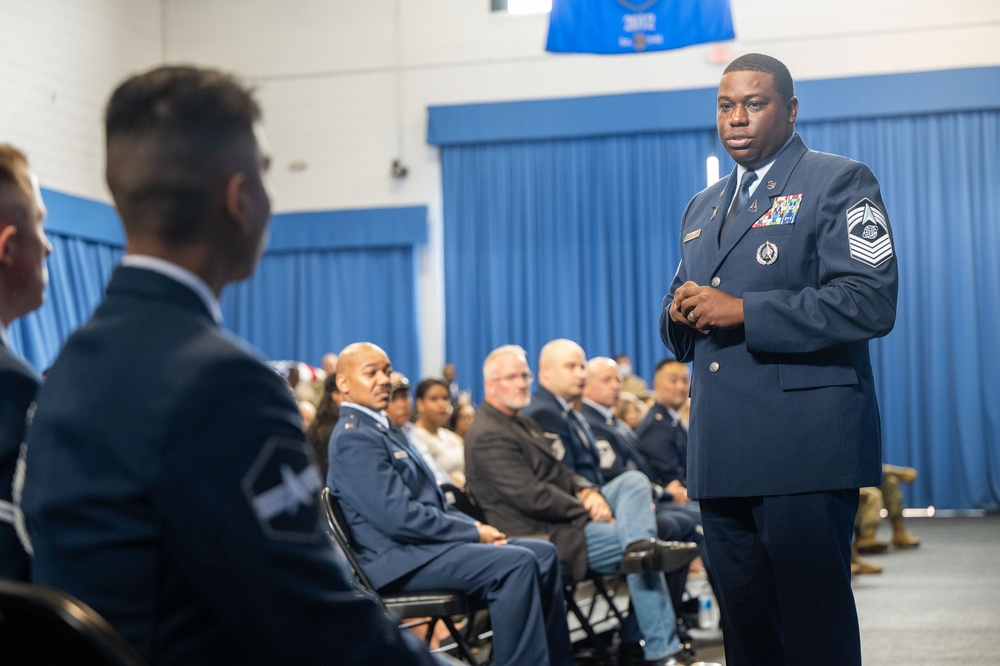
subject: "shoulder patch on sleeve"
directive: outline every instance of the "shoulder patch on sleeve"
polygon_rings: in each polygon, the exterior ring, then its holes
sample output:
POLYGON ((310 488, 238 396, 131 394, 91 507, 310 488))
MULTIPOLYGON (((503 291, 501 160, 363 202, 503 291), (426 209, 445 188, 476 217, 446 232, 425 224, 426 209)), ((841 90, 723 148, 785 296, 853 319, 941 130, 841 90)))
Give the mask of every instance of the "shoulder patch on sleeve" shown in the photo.
POLYGON ((549 439, 549 445, 552 453, 555 458, 561 462, 564 458, 566 453, 566 449, 559 436, 554 433, 546 433, 543 434, 548 441, 549 439))
POLYGON ((320 540, 322 533, 320 523, 319 494, 323 484, 318 467, 304 442, 293 438, 276 436, 268 439, 242 481, 242 487, 247 500, 265 535, 272 539, 299 542, 311 542, 320 540))
POLYGON ((614 449, 609 440, 605 439, 597 439, 596 442, 599 454, 600 466, 601 469, 609 469, 616 463, 616 454, 614 449))
POLYGON ((886 219, 883 213, 874 202, 867 198, 864 198, 848 209, 846 214, 849 245, 851 258, 866 264, 874 268, 893 256, 891 240, 886 219))

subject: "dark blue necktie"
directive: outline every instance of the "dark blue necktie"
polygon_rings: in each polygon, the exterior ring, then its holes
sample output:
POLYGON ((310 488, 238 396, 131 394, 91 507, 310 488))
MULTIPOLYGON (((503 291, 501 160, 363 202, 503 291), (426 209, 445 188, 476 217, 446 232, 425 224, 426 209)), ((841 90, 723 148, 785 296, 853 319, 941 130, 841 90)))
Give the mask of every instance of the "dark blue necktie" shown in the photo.
POLYGON ((749 190, 751 186, 757 179, 757 174, 753 171, 748 171, 744 173, 736 198, 725 219, 721 229, 719 239, 720 245, 725 239, 735 220, 741 211, 746 207, 749 195, 749 190))

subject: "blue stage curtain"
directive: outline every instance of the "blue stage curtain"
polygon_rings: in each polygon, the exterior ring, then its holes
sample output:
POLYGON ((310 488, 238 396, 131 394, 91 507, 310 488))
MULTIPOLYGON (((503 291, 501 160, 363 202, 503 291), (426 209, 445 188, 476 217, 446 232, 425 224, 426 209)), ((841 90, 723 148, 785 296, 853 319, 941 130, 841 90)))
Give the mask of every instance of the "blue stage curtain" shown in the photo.
MULTIPOLYGON (((534 368, 540 346, 552 338, 567 337, 580 342, 590 356, 629 352, 638 372, 649 378, 653 364, 666 353, 656 333, 661 300, 678 262, 678 223, 687 200, 705 185, 704 158, 720 149, 713 130, 573 139, 442 144, 444 205, 447 356, 461 370, 461 383, 481 398, 481 362, 489 350, 505 342, 523 345, 534 368)), ((996 510, 1000 505, 1000 401, 989 399, 1000 364, 998 346, 991 340, 1000 326, 1000 180, 998 114, 997 110, 800 123, 798 128, 808 146, 868 162, 881 181, 902 271, 897 329, 872 345, 883 418, 885 461, 918 467, 921 479, 906 490, 909 505, 996 510)), ((733 163, 722 154, 723 174, 733 163)))
POLYGON ((565 337, 579 342, 590 356, 629 353, 638 373, 649 377, 655 362, 668 355, 657 335, 660 302, 679 261, 679 220, 690 196, 705 186, 705 161, 716 141, 713 132, 701 131, 546 141, 443 147, 446 326, 446 356, 460 368, 460 385, 470 387, 476 400, 482 397, 481 364, 489 350, 505 343, 524 345, 534 368, 541 345, 554 338, 565 337))
POLYGON ((53 362, 66 338, 78 327, 86 321, 103 296, 105 286, 113 269, 121 260, 123 249, 119 244, 109 244, 51 232, 47 233, 53 249, 47 261, 49 277, 45 303, 37 310, 14 322, 10 329, 12 348, 39 370, 44 370, 53 362))
POLYGON ((396 246, 267 253, 262 259, 253 278, 224 290, 221 304, 226 327, 251 342, 270 359, 294 359, 318 365, 325 352, 337 352, 349 342, 371 341, 387 351, 395 367, 414 379, 420 376, 419 335, 415 290, 416 280, 414 246, 396 246))

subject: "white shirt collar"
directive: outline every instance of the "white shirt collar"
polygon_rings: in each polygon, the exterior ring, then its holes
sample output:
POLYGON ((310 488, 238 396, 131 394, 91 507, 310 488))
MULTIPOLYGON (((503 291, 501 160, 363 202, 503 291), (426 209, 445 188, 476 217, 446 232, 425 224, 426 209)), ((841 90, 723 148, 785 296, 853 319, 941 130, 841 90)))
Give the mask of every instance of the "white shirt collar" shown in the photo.
POLYGON ((614 420, 614 415, 613 411, 609 408, 605 406, 585 398, 584 397, 583 402, 590 406, 601 414, 606 419, 614 420))
POLYGON ((347 401, 343 401, 341 404, 342 407, 349 407, 366 414, 370 416, 383 426, 384 428, 389 429, 389 420, 384 411, 377 412, 359 404, 347 401))
POLYGON ((572 404, 563 399, 562 397, 553 393, 554 396, 562 407, 565 412, 569 412, 573 408, 572 404))
POLYGON ((190 289, 202 300, 216 322, 221 325, 222 321, 222 314, 219 302, 206 282, 193 273, 173 263, 159 258, 146 255, 126 254, 122 261, 122 265, 150 270, 177 281, 190 289))

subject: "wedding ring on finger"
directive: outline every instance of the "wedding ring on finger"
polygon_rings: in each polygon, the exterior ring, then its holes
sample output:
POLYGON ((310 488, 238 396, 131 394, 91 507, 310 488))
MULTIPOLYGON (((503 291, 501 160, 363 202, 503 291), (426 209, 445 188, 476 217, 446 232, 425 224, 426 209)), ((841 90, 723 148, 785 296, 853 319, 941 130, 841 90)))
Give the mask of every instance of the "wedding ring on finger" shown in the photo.
POLYGON ((687 314, 687 319, 692 323, 697 323, 698 319, 693 313, 693 310, 687 314))

